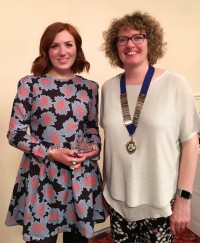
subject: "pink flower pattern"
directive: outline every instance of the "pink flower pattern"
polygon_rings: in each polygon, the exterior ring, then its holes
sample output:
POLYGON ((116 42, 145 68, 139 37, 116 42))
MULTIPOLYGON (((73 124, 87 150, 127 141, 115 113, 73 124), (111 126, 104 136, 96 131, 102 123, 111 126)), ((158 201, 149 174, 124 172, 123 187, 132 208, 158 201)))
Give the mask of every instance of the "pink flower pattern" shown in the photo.
POLYGON ((82 133, 86 141, 101 147, 98 126, 98 84, 79 76, 72 80, 61 80, 48 77, 44 76, 27 76, 21 79, 18 84, 18 90, 13 105, 9 128, 7 136, 10 144, 24 152, 19 168, 6 220, 6 225, 23 225, 23 236, 25 241, 40 240, 47 238, 53 234, 57 234, 64 231, 71 231, 78 232, 88 238, 93 237, 94 223, 105 221, 105 210, 100 201, 102 201, 102 194, 101 190, 102 184, 100 172, 97 162, 99 158, 97 155, 93 160, 86 159, 77 170, 72 171, 67 167, 55 161, 49 160, 47 156, 49 148, 55 148, 62 147, 70 149, 74 141, 76 133, 82 133), (29 128, 30 133, 26 132, 29 128))

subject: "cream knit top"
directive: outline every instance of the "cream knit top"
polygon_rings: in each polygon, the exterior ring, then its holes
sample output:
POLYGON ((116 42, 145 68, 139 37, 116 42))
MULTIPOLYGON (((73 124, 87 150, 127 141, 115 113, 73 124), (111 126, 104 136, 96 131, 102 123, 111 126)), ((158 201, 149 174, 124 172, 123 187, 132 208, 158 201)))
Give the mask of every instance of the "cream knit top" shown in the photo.
MULTIPOLYGON (((150 85, 146 99, 141 112, 137 128, 134 135, 134 140, 137 146, 136 152, 132 155, 128 154, 125 145, 130 140, 130 136, 123 122, 120 100, 120 74, 105 82, 102 88, 101 111, 101 116, 100 124, 104 130, 105 140, 105 170, 106 182, 104 190, 104 194, 105 198, 110 205, 128 221, 134 221, 149 218, 166 217, 172 214, 170 202, 174 196, 177 185, 180 155, 180 143, 186 141, 200 131, 200 121, 191 90, 187 82, 183 76, 166 70, 162 75, 152 81, 150 85)), ((141 86, 139 85, 127 85, 127 90, 129 107, 132 117, 134 112, 136 102, 141 86)))

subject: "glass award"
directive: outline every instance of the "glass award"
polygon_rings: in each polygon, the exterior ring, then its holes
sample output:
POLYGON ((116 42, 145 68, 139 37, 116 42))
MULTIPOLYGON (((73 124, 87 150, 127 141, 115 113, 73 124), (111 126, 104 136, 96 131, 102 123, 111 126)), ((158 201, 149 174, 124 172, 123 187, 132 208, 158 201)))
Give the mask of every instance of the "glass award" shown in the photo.
POLYGON ((78 153, 86 153, 91 151, 90 147, 89 146, 86 142, 84 138, 83 139, 82 135, 77 135, 73 144, 72 145, 72 150, 73 150, 78 153))

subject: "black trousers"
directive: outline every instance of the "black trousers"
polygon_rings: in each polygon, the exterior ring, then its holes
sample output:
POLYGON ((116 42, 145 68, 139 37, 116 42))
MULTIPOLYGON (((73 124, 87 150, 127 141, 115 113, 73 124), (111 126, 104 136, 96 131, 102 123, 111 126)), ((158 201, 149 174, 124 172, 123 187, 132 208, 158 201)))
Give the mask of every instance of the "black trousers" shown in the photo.
POLYGON ((172 243, 174 238, 171 231, 170 226, 170 221, 169 217, 164 218, 164 217, 157 218, 153 219, 147 219, 130 222, 128 222, 117 212, 112 208, 110 210, 111 234, 112 233, 113 242, 134 243, 141 243, 139 242, 148 243, 159 243, 163 242, 172 243))

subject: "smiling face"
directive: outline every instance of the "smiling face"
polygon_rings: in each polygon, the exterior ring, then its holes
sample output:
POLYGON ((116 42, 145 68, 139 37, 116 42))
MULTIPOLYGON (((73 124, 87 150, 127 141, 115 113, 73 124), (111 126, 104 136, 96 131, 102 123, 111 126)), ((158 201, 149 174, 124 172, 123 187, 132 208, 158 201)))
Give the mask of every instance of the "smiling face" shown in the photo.
POLYGON ((135 44, 129 39, 127 43, 128 44, 122 45, 121 46, 120 41, 119 37, 126 37, 130 38, 136 35, 144 34, 146 33, 141 33, 141 31, 133 29, 130 29, 126 30, 120 30, 118 33, 118 37, 117 48, 119 57, 123 63, 124 64, 124 68, 130 68, 134 66, 138 66, 145 63, 146 65, 148 62, 147 55, 148 51, 147 44, 147 39, 145 38, 143 42, 140 44, 135 44))
POLYGON ((48 53, 52 66, 50 72, 54 74, 54 76, 67 75, 72 73, 71 68, 75 61, 77 53, 76 45, 74 37, 66 30, 63 30, 56 35, 49 49, 48 53))

